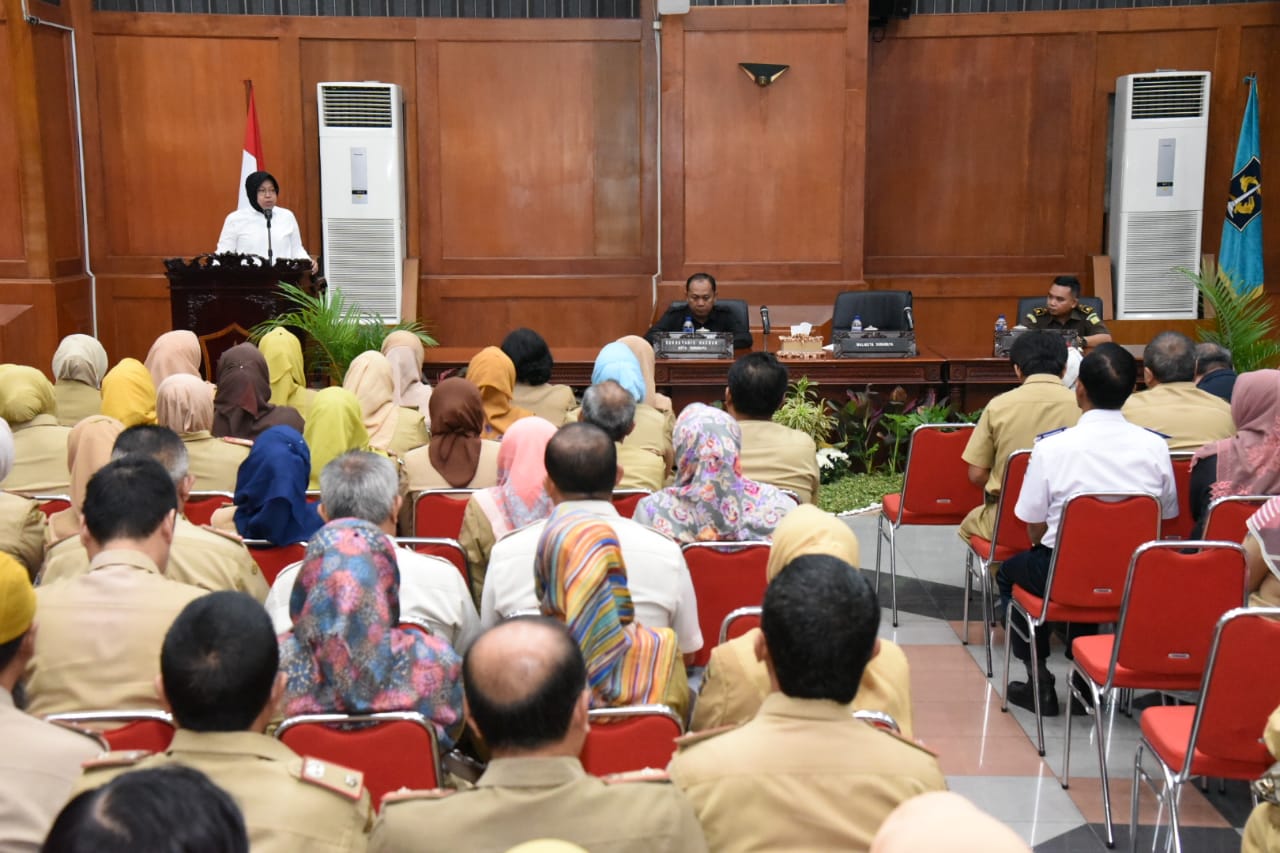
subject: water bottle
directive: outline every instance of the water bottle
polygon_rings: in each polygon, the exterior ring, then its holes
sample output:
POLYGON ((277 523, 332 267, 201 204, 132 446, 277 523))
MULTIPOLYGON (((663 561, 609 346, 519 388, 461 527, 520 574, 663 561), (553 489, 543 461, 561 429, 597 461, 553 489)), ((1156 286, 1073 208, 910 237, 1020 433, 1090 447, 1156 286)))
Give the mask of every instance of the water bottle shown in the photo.
POLYGON ((851 327, 851 332, 861 332, 863 329, 863 323, 860 315, 855 315, 851 327))
POLYGON ((1005 314, 999 314, 995 324, 995 333, 1004 333, 1008 331, 1007 319, 1005 314))
POLYGON ((695 329, 692 319, 690 315, 685 315, 682 332, 686 334, 693 333, 695 329))

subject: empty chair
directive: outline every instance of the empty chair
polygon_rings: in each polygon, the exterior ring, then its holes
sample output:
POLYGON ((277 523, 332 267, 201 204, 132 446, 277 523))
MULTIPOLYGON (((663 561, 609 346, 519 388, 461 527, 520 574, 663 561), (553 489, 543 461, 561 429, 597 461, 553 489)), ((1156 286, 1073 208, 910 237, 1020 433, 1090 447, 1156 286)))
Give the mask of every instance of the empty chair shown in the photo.
POLYGON ((465 510, 469 499, 475 491, 470 489, 440 489, 420 492, 412 497, 413 507, 413 533, 415 537, 442 537, 456 540, 461 532, 465 510))
POLYGON ((851 291, 838 294, 833 308, 832 331, 849 331, 855 315, 860 317, 864 327, 873 326, 878 329, 889 331, 902 331, 913 327, 910 311, 912 307, 912 293, 908 291, 851 291))
POLYGON ((1189 539, 1194 525, 1191 512, 1190 483, 1190 474, 1192 459, 1192 452, 1177 451, 1169 453, 1177 491, 1179 512, 1175 518, 1164 520, 1162 531, 1163 537, 1169 539, 1189 539))
POLYGON ((128 709, 58 713, 46 716, 45 720, 77 728, 85 728, 104 738, 112 751, 131 750, 141 750, 149 752, 162 752, 168 749, 175 730, 173 718, 168 712, 154 709, 128 709))
POLYGON ((1268 500, 1267 496, 1254 496, 1232 495, 1213 500, 1206 513, 1203 530, 1202 539, 1215 541, 1242 542, 1248 532, 1247 520, 1268 500))
POLYGON ((579 759, 587 773, 599 776, 648 768, 665 768, 675 750, 675 739, 683 734, 682 721, 668 706, 656 704, 594 709, 589 712, 590 730, 579 759))
MULTIPOLYGON (((725 618, 737 608, 757 605, 762 601, 767 583, 766 569, 771 546, 769 542, 741 542, 698 542, 686 544, 682 549, 696 594, 699 626, 704 639, 716 636, 725 618)), ((704 667, 710 658, 711 644, 705 643, 695 656, 694 665, 704 667)))

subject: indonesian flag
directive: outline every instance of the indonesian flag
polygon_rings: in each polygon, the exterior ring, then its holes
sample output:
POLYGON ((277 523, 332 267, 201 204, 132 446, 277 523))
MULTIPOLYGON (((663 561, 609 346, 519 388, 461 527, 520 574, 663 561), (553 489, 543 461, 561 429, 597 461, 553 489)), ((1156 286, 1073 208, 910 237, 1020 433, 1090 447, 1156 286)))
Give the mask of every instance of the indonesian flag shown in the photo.
POLYGON ((245 190, 245 182, 249 175, 265 168, 262 146, 252 86, 249 81, 249 98, 242 156, 242 162, 238 195, 238 210, 252 209, 245 190))

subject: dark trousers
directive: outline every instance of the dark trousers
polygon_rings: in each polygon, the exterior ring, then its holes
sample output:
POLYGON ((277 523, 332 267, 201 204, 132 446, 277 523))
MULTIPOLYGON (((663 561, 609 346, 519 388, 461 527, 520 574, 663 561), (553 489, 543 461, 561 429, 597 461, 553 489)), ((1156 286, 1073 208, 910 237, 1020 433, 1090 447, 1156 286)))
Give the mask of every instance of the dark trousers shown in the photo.
MULTIPOLYGON (((1012 597, 1012 589, 1015 584, 1037 596, 1043 597, 1053 550, 1037 544, 1030 550, 1016 555, 1002 564, 996 578, 1000 596, 998 607, 1001 614, 1006 613, 1008 603, 1012 597)), ((1066 639, 1066 657, 1071 658, 1071 643, 1075 637, 1096 634, 1099 626, 1092 624, 1077 624, 1047 623, 1036 635, 1036 646, 1037 656, 1042 665, 1048 657, 1053 628, 1061 629, 1066 639)), ((1011 635, 1012 653, 1023 662, 1030 662, 1029 646, 1016 632, 1011 635)), ((1026 621, 1020 613, 1014 617, 1022 630, 1027 631, 1026 621)))

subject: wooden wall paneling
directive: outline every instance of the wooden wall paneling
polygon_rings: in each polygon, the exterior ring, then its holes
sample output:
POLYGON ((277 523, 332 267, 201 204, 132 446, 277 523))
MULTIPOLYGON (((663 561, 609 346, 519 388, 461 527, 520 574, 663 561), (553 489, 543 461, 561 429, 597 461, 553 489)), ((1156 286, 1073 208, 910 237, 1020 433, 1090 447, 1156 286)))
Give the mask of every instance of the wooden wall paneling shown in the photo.
POLYGON ((592 187, 593 237, 591 257, 637 257, 645 253, 643 215, 646 209, 642 195, 642 156, 646 140, 642 120, 644 110, 641 44, 634 42, 601 42, 594 45, 595 73, 592 77, 592 187))
POLYGON ((76 147, 74 115, 74 82, 71 78, 69 33, 41 25, 32 31, 36 78, 39 88, 39 119, 50 256, 54 275, 64 275, 81 270, 79 167, 76 147))
POLYGON ((846 0, 844 127, 845 149, 844 167, 845 177, 843 188, 842 279, 856 283, 863 278, 865 249, 866 171, 868 105, 867 100, 869 35, 867 31, 868 0, 846 0))
POLYGON ((97 278, 100 338, 103 342, 113 363, 124 357, 144 359, 156 337, 171 329, 170 306, 167 281, 163 276, 99 274, 97 278))
MULTIPOLYGON (((661 195, 659 199, 662 254, 659 261, 662 280, 684 280, 688 275, 683 273, 685 254, 685 191, 683 179, 685 168, 684 129, 685 99, 685 22, 692 15, 699 15, 702 10, 700 6, 687 15, 667 16, 662 22, 662 58, 659 73, 661 124, 660 144, 662 153, 662 172, 661 195)), ((663 309, 664 301, 660 296, 652 312, 655 320, 663 309)))
MULTIPOLYGON (((442 163, 438 87, 438 41, 420 38, 416 46, 416 80, 419 99, 416 134, 418 139, 417 158, 416 206, 422 225, 419 245, 422 272, 440 272, 443 252, 443 212, 440 185, 442 163)), ((424 278, 419 281, 419 307, 424 310, 427 304, 424 278)))
MULTIPOLYGON (((15 191, 6 193, 0 204, 0 263, 8 267, 0 267, 0 275, 17 277, 25 275, 25 257, 23 237, 23 210, 21 194, 15 191)), ((0 114, 13 117, 17 109, 17 84, 10 38, 10 23, 6 21, 0 25, 0 114)), ((13 120, 0 121, 0 186, 19 188, 21 177, 21 157, 17 127, 13 120)))
POLYGON ((40 89, 36 69, 33 27, 23 20, 20 0, 5 0, 10 23, 5 28, 8 39, 8 64, 13 96, 12 111, 5 117, 13 129, 17 156, 17 177, 11 197, 19 199, 21 217, 18 223, 26 276, 33 278, 46 278, 51 274, 52 266, 49 253, 47 213, 40 121, 40 89))

